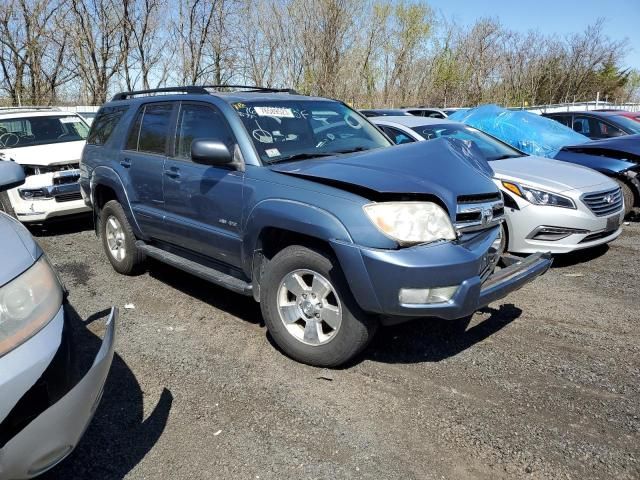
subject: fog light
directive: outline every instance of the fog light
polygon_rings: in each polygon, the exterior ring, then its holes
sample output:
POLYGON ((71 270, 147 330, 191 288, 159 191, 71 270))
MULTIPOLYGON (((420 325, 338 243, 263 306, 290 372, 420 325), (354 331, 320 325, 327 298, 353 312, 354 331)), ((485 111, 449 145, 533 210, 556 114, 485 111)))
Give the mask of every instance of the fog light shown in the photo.
POLYGON ((414 305, 421 304, 427 304, 442 303, 450 301, 455 294, 459 286, 449 286, 427 289, 400 289, 399 294, 399 302, 402 304, 410 304, 414 305))

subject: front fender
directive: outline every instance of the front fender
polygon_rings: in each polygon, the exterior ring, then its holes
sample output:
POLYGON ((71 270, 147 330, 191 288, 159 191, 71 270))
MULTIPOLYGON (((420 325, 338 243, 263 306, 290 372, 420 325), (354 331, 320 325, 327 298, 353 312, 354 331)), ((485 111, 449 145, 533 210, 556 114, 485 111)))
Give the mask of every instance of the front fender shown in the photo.
POLYGON ((327 242, 337 240, 346 243, 353 243, 352 237, 340 220, 326 210, 298 201, 283 199, 267 199, 256 204, 246 218, 244 227, 243 250, 243 266, 245 273, 251 274, 253 256, 261 232, 266 228, 278 228, 313 237, 327 242))
POLYGON ((121 205, 129 222, 132 227, 137 238, 145 239, 145 237, 137 222, 132 210, 130 201, 125 187, 120 177, 112 168, 105 166, 98 166, 92 171, 90 181, 90 189, 91 201, 93 208, 94 221, 97 229, 97 221, 98 213, 94 199, 96 188, 101 185, 109 188, 114 191, 118 201, 121 205))

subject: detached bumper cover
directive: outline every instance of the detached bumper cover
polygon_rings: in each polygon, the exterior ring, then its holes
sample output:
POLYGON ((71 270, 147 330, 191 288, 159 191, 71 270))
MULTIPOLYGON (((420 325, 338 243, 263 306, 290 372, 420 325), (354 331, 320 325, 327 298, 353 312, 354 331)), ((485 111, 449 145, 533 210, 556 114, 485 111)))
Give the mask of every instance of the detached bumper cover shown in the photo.
POLYGON ((71 453, 79 441, 92 418, 102 395, 103 387, 110 368, 114 353, 115 326, 118 312, 113 308, 106 323, 106 331, 100 348, 91 367, 78 383, 74 385, 52 405, 45 409, 18 432, 12 435, 0 450, 0 478, 9 480, 31 478, 53 467, 71 453))
POLYGON ((367 249, 337 242, 332 244, 357 302, 364 311, 381 315, 384 323, 396 323, 417 317, 435 317, 447 319, 462 318, 520 288, 548 270, 552 262, 551 255, 540 253, 534 254, 494 273, 483 281, 481 275, 487 263, 487 253, 497 236, 497 229, 480 234, 467 244, 442 243, 392 251, 367 249), (399 298, 399 290, 405 288, 437 288, 458 285, 458 289, 449 302, 429 304, 401 304, 399 298))

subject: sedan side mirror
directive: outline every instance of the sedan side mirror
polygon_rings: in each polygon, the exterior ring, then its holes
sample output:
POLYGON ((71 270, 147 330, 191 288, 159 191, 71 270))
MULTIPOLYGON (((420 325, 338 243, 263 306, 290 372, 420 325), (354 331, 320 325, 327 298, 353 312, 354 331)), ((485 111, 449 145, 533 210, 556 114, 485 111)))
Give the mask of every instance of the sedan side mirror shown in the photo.
POLYGON ((25 173, 22 166, 12 161, 0 160, 0 191, 5 191, 23 184, 25 180, 25 173))
POLYGON ((219 141, 212 139, 203 139, 195 139, 191 145, 191 156, 193 161, 197 163, 214 166, 219 166, 228 165, 233 163, 233 157, 226 145, 219 141))

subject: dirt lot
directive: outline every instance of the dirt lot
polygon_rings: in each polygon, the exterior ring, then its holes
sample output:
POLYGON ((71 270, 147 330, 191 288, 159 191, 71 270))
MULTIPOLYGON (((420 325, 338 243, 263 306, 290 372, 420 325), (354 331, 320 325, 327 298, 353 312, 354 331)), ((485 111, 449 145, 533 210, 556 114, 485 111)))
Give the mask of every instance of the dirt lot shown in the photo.
POLYGON ((639 331, 640 223, 631 224, 609 249, 562 258, 546 276, 475 315, 471 322, 420 321, 382 330, 359 361, 343 370, 327 371, 293 363, 270 344, 257 304, 163 265, 151 262, 148 273, 131 279, 114 273, 87 222, 58 226, 38 238, 70 289, 70 300, 82 318, 89 319, 87 343, 98 344, 105 309, 112 304, 121 307, 116 358, 96 418, 75 453, 48 475, 47 479, 209 479, 362 478, 377 479, 486 478, 640 478, 640 335, 639 331))

